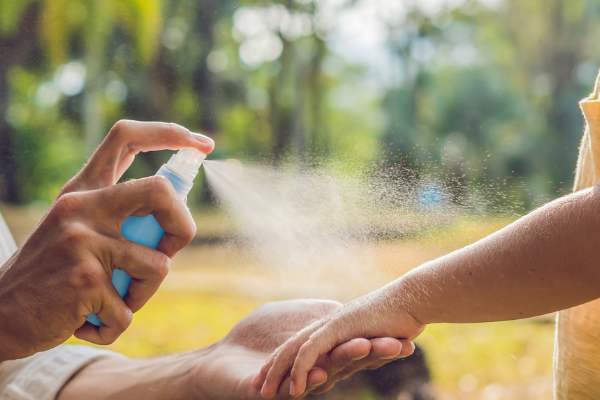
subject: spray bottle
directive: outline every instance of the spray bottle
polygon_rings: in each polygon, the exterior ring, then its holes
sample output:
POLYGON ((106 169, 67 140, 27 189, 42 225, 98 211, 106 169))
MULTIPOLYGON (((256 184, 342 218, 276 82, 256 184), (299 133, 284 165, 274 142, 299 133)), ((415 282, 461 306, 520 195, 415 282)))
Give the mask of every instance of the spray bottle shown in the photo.
MULTIPOLYGON (((171 157, 167 164, 163 164, 156 175, 163 176, 169 179, 179 196, 183 199, 187 196, 193 185, 193 180, 197 175, 206 155, 197 150, 190 148, 186 148, 178 151, 179 152, 171 157)), ((124 237, 137 243, 156 249, 165 232, 151 214, 144 217, 129 216, 123 223, 121 230, 124 237)), ((125 271, 118 269, 113 270, 112 282, 122 299, 127 294, 131 280, 131 278, 125 271)), ((102 325, 96 314, 92 314, 87 317, 87 321, 97 326, 102 325)))

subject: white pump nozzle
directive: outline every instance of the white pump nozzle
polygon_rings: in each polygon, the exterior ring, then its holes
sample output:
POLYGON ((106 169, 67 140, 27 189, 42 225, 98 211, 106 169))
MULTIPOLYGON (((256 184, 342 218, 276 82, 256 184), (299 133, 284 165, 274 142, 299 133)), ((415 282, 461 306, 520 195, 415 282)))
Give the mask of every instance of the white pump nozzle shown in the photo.
POLYGON ((192 182, 199 171, 200 167, 207 156, 194 148, 185 148, 180 150, 176 154, 172 156, 167 165, 171 167, 178 175, 187 181, 192 182))
POLYGON ((195 149, 191 148, 185 148, 179 150, 176 156, 183 159, 187 162, 191 164, 198 165, 198 169, 207 156, 205 154, 195 149))
POLYGON ((196 149, 190 148, 185 148, 180 150, 170 158, 167 164, 163 165, 157 174, 165 176, 170 179, 180 196, 185 197, 189 192, 193 184, 193 181, 197 175, 201 166, 207 156, 196 149))

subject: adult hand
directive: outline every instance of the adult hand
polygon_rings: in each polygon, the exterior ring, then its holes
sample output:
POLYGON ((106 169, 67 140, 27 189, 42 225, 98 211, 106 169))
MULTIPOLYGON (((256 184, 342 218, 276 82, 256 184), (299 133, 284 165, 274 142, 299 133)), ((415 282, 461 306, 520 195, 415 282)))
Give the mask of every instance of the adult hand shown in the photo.
POLYGON ((294 397, 302 397, 310 388, 310 374, 314 366, 318 366, 320 358, 342 344, 357 338, 372 338, 393 337, 411 340, 418 336, 425 328, 408 313, 404 311, 394 292, 385 287, 379 290, 348 303, 335 312, 330 314, 306 327, 288 340, 271 355, 253 382, 257 387, 261 387, 261 394, 266 398, 271 398, 285 390, 294 397))
POLYGON ((36 352, 54 347, 73 335, 97 344, 110 344, 129 326, 134 312, 141 308, 157 289, 168 271, 171 257, 191 240, 195 233, 195 226, 187 208, 166 178, 154 177, 114 185, 139 151, 192 147, 208 153, 214 145, 209 141, 199 141, 186 129, 173 124, 120 121, 112 129, 89 162, 77 176, 67 183, 47 213, 23 245, 0 270, 0 361, 28 356, 36 352), (128 241, 121 234, 121 224, 129 215, 142 216, 153 214, 166 233, 156 250, 128 241), (122 300, 110 282, 114 268, 123 269, 133 278, 128 296, 122 300), (96 313, 104 325, 98 328, 85 322, 87 315, 96 313))
MULTIPOLYGON (((292 337, 298 334, 300 330, 340 308, 340 304, 332 301, 310 300, 291 300, 266 304, 256 309, 234 327, 227 337, 208 348, 203 349, 205 360, 196 370, 195 375, 201 399, 221 400, 232 399, 249 400, 261 398, 260 385, 253 381, 265 360, 276 348, 292 337)), ((308 388, 302 395, 322 393, 330 389, 335 383, 359 370, 378 368, 387 363, 412 354, 415 346, 408 340, 398 340, 391 338, 380 338, 368 340, 363 338, 354 338, 350 341, 341 344, 319 358, 308 374, 307 382, 308 388)), ((277 393, 277 399, 290 399, 289 388, 290 381, 289 377, 284 380, 277 393)))
MULTIPOLYGON (((266 304, 258 308, 237 324, 225 338, 203 349, 169 357, 150 359, 132 359, 108 358, 96 361, 83 369, 68 382, 58 396, 58 400, 67 400, 85 398, 89 400, 127 400, 132 398, 180 400, 192 398, 202 400, 261 400, 260 391, 252 384, 252 380, 270 353, 299 330, 339 308, 340 304, 332 301, 310 300, 291 300, 266 304)), ((361 369, 374 369, 394 360, 412 353, 414 346, 410 341, 387 338, 371 339, 356 339, 341 345, 319 359, 317 368, 312 369, 309 375, 310 390, 305 393, 322 393, 331 388, 336 382, 361 369)), ((281 389, 277 399, 290 399, 289 391, 281 389)))

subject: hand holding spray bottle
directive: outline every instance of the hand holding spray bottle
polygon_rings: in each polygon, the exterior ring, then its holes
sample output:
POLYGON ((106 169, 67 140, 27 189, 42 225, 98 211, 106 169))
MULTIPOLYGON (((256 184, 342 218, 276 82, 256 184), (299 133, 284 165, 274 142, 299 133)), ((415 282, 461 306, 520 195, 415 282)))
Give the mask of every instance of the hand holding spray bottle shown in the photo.
MULTIPOLYGON (((170 159, 167 164, 163 164, 156 175, 163 176, 169 179, 179 196, 183 199, 187 196, 193 185, 193 181, 199 172, 200 167, 207 156, 196 149, 188 148, 180 150, 174 155, 170 159)), ((165 232, 160 226, 152 214, 144 217, 138 217, 132 216, 127 218, 123 223, 121 229, 123 236, 128 239, 137 243, 156 249, 165 232)), ((116 268, 113 272, 112 282, 121 297, 124 298, 128 291, 131 280, 131 277, 124 271, 116 268)), ((102 323, 94 313, 88 316, 87 321, 99 327, 102 323)))

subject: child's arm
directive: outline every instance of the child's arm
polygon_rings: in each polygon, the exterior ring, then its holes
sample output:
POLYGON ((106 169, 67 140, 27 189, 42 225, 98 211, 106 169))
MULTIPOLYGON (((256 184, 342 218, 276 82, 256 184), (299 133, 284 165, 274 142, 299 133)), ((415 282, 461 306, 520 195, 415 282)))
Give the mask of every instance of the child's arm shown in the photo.
POLYGON ((299 396, 305 389, 306 375, 319 355, 326 353, 338 344, 357 337, 374 337, 385 336, 412 339, 420 333, 426 324, 440 322, 484 322, 524 318, 568 308, 600 297, 600 190, 592 187, 549 203, 501 230, 469 246, 421 266, 383 288, 347 304, 334 314, 312 325, 280 347, 267 362, 261 371, 260 378, 265 381, 262 392, 265 397, 271 397, 292 366, 292 395, 299 396))

